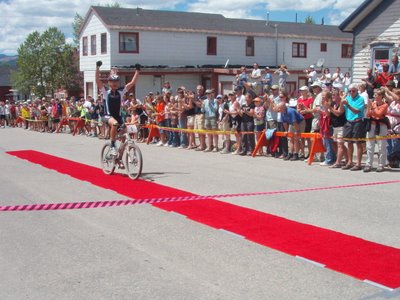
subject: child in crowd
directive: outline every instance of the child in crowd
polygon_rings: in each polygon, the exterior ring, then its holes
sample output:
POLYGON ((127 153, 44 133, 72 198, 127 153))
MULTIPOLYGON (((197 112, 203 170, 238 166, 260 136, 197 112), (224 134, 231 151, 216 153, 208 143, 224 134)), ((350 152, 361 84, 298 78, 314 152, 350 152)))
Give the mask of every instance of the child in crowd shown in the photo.
MULTIPOLYGON (((262 133, 265 128, 265 112, 264 103, 261 98, 258 97, 254 99, 255 106, 254 113, 255 134, 256 142, 259 140, 262 133)), ((258 154, 258 155, 262 156, 263 154, 263 150, 264 149, 260 148, 258 154)))
POLYGON ((331 123, 330 109, 332 105, 332 93, 328 91, 322 92, 322 97, 320 109, 320 117, 319 121, 320 133, 323 139, 323 143, 326 150, 325 155, 325 161, 320 163, 321 166, 329 166, 333 165, 336 161, 336 154, 334 150, 332 137, 333 131, 331 123))

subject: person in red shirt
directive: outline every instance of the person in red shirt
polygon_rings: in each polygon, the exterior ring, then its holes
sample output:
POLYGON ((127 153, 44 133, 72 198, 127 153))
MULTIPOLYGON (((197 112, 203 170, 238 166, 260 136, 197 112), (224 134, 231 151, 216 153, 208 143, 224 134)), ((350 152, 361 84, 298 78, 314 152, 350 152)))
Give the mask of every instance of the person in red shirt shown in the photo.
POLYGON ((384 64, 382 65, 382 69, 383 71, 381 73, 377 74, 375 81, 377 87, 384 87, 388 81, 393 81, 394 77, 394 75, 388 72, 389 70, 389 66, 388 64, 384 64))
MULTIPOLYGON (((309 88, 306 86, 304 86, 299 89, 301 95, 297 100, 297 111, 301 114, 302 114, 306 122, 305 133, 307 133, 311 132, 312 127, 313 115, 312 113, 308 113, 307 110, 312 109, 312 107, 314 100, 310 94, 309 92, 309 88)), ((309 139, 301 139, 300 146, 300 153, 299 158, 304 160, 305 156, 304 152, 305 148, 305 144, 307 140, 308 152, 309 153, 310 153, 311 147, 311 143, 309 139)))
MULTIPOLYGON (((156 112, 155 117, 156 115, 156 122, 158 126, 163 127, 167 127, 167 121, 165 117, 165 111, 166 103, 164 100, 163 96, 157 96, 156 112)), ((158 144, 156 145, 161 146, 167 146, 167 141, 166 134, 165 130, 160 130, 160 140, 158 144)))
POLYGON ((11 124, 10 126, 14 127, 16 126, 17 112, 16 106, 14 102, 12 102, 10 108, 10 124, 11 124))

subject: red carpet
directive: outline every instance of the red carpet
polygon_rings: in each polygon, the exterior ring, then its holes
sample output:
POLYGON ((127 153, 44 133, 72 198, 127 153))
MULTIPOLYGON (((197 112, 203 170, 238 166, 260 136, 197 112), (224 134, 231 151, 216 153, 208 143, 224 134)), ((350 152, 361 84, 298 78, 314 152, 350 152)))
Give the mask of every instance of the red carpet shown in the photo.
POLYGON ((19 158, 28 160, 29 162, 41 165, 46 168, 54 170, 62 174, 65 174, 82 181, 86 181, 92 184, 103 188, 112 190, 122 195, 137 199, 145 198, 162 197, 194 196, 194 194, 142 180, 134 181, 125 176, 118 174, 111 176, 105 175, 101 169, 58 157, 35 151, 28 150, 26 151, 18 151, 6 152, 9 154, 19 158))
MULTIPOLYGON (((194 201, 153 204, 157 207, 182 214, 193 220, 215 228, 230 231, 243 236, 249 240, 291 255, 297 255, 322 264, 328 268, 354 277, 363 280, 369 280, 393 289, 400 288, 400 249, 379 244, 330 230, 296 222, 280 217, 215 200, 194 201)), ((103 174, 101 170, 93 167, 34 151, 17 151, 10 154, 29 161, 71 176, 136 199, 154 197, 190 196, 194 195, 183 191, 144 181, 134 181, 122 176, 108 176, 103 174)))

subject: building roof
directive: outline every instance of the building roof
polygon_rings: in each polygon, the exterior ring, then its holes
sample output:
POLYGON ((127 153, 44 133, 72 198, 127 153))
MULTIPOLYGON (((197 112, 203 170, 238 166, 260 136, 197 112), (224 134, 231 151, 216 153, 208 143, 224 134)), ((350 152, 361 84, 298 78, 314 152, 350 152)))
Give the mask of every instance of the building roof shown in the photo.
POLYGON ((353 32, 356 27, 372 12, 384 1, 382 0, 365 0, 354 12, 339 25, 339 29, 345 32, 353 32))
POLYGON ((114 8, 94 6, 90 8, 82 27, 83 29, 92 12, 97 15, 107 28, 119 30, 138 30, 161 31, 195 32, 200 33, 238 35, 267 36, 275 36, 275 23, 277 26, 279 37, 318 38, 340 40, 347 39, 351 39, 351 35, 340 31, 337 26, 309 24, 289 22, 279 22, 271 21, 268 27, 265 20, 235 19, 231 18, 227 18, 220 14, 212 14, 189 12, 165 11, 157 10, 118 8, 114 8))

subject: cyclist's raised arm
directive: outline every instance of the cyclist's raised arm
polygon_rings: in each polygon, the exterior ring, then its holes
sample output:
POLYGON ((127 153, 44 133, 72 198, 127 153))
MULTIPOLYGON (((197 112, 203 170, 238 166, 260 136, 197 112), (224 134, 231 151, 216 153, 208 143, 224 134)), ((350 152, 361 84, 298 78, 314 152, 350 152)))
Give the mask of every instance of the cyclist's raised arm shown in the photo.
POLYGON ((138 64, 135 65, 136 70, 134 75, 131 81, 126 85, 126 89, 127 91, 131 90, 131 89, 136 83, 139 77, 140 69, 140 65, 138 64))

